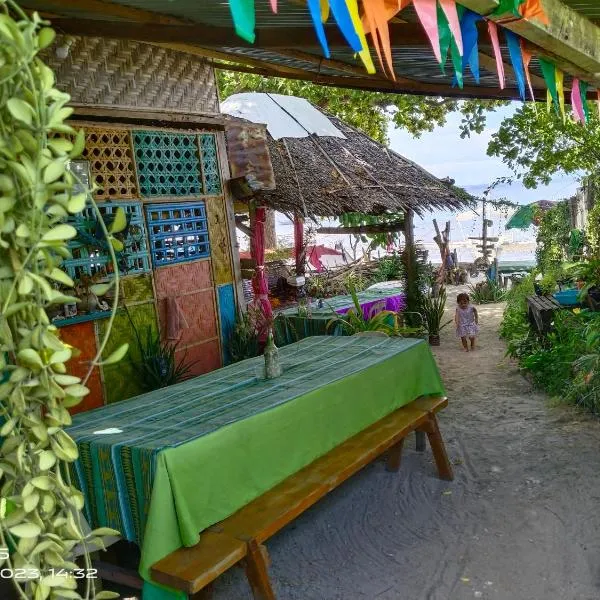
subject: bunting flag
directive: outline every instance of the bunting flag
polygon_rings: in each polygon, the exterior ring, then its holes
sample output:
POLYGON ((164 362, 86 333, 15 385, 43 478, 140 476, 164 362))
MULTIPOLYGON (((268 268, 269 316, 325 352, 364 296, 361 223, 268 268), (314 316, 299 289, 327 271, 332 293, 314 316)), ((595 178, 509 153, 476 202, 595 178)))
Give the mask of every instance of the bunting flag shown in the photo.
POLYGON ((360 53, 363 49, 361 41, 358 34, 355 29, 353 21, 346 0, 329 0, 329 4, 331 11, 338 26, 347 42, 356 53, 360 53))
POLYGON ((363 4, 364 13, 363 24, 364 30, 370 33, 383 71, 385 72, 385 67, 382 55, 385 56, 385 60, 389 71, 393 79, 395 79, 390 41, 387 9, 385 0, 372 0, 363 4))
MULTIPOLYGON (((366 39, 359 13, 357 0, 346 0, 348 9, 352 22, 352 24, 359 39, 361 44, 361 49, 358 53, 366 69, 368 74, 374 74, 376 70, 372 60, 369 48, 366 39)), ((392 74, 393 72, 393 66, 392 68, 392 74)))
POLYGON ((505 89, 505 80, 504 65, 500 47, 497 24, 492 21, 488 21, 487 25, 493 48, 495 57, 498 76, 501 90, 505 89))
POLYGON ((536 109, 535 100, 535 96, 531 78, 531 74, 529 69, 533 54, 527 49, 523 40, 520 40, 520 44, 524 69, 529 89, 531 95, 531 99, 534 103, 534 109, 536 109))
POLYGON ((553 101, 558 113, 559 104, 556 81, 556 68, 554 64, 547 60, 540 57, 538 60, 548 91, 547 97, 548 101, 548 108, 549 110, 553 101))
POLYGON ((270 2, 271 8, 273 13, 277 14, 278 10, 278 5, 277 0, 270 0, 270 2))
POLYGON ((583 110, 584 116, 584 121, 587 123, 590 117, 588 104, 587 97, 589 86, 587 82, 580 81, 579 88, 580 86, 580 93, 583 110))
POLYGON ((564 73, 557 68, 555 72, 556 82, 556 88, 558 96, 560 110, 563 120, 566 121, 565 99, 564 86, 564 73))
POLYGON ((463 45, 462 36, 457 6, 455 0, 439 0, 439 4, 447 20, 451 32, 461 57, 463 56, 463 45))
POLYGON ((462 69, 464 74, 467 64, 477 84, 480 84, 479 56, 478 39, 478 32, 477 23, 484 18, 477 13, 466 8, 461 19, 461 34, 463 42, 463 60, 462 69))
POLYGON ((498 6, 492 13, 492 15, 498 16, 510 13, 516 17, 520 17, 519 7, 523 2, 523 0, 501 0, 498 6))
POLYGON ((230 0, 229 4, 235 30, 238 36, 250 43, 254 43, 255 39, 255 15, 254 0, 230 0))
POLYGON ((571 93, 571 100, 573 115, 576 122, 585 122, 585 115, 583 109, 581 98, 580 81, 576 77, 573 81, 571 93))
POLYGON ((526 99, 526 91, 525 76, 523 60, 520 41, 519 37, 511 31, 506 29, 505 34, 511 61, 515 75, 520 96, 524 102, 526 99))
POLYGON ((441 63, 442 61, 439 39, 437 12, 437 0, 413 0, 413 4, 419 19, 429 39, 433 49, 434 54, 438 62, 441 63))
POLYGON ((325 24, 329 18, 330 11, 329 4, 329 0, 320 0, 321 16, 321 21, 324 25, 325 24))
POLYGON ((458 85, 462 90, 463 86, 463 69, 462 64, 463 60, 447 19, 442 9, 438 5, 438 23, 440 39, 440 47, 442 58, 440 65, 443 74, 447 73, 445 67, 449 50, 450 51, 454 74, 452 86, 458 85))
POLYGON ((541 0, 526 0, 520 7, 520 12, 523 17, 527 19, 536 19, 542 23, 542 24, 549 25, 550 21, 542 5, 541 0))
MULTIPOLYGON (((319 0, 307 0, 310 15, 320 44, 325 58, 330 58, 330 54, 323 24, 322 17, 322 10, 323 2, 319 0)), ((327 7, 327 14, 329 9, 329 3, 325 0, 327 7)))

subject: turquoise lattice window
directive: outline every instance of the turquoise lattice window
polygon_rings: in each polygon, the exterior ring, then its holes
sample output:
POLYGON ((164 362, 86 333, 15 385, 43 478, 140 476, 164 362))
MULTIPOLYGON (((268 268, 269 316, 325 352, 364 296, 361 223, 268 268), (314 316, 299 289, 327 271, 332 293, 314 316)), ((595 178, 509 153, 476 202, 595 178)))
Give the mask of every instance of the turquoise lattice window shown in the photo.
POLYGON ((146 210, 149 235, 153 262, 155 267, 176 263, 189 261, 210 256, 210 251, 207 218, 204 201, 192 203, 164 204, 147 205, 146 210))
MULTIPOLYGON (((92 275, 104 275, 109 276, 113 269, 109 254, 107 243, 104 237, 94 209, 88 205, 83 212, 68 220, 79 232, 78 236, 68 244, 73 258, 63 261, 63 267, 72 279, 79 279, 83 274, 92 275)), ((145 230, 142 206, 141 202, 108 202, 98 204, 99 209, 103 216, 105 223, 110 223, 112 214, 116 211, 117 207, 122 207, 128 217, 128 227, 118 236, 124 245, 123 251, 116 253, 121 274, 132 274, 145 272, 150 270, 150 262, 145 230)))
POLYGON ((200 137, 200 144, 204 176, 206 187, 205 193, 211 195, 220 195, 222 190, 215 135, 211 134, 202 134, 200 137))
POLYGON ((171 133, 156 131, 133 131, 136 163, 140 192, 144 197, 167 196, 188 196, 199 195, 204 192, 203 188, 197 135, 171 133))

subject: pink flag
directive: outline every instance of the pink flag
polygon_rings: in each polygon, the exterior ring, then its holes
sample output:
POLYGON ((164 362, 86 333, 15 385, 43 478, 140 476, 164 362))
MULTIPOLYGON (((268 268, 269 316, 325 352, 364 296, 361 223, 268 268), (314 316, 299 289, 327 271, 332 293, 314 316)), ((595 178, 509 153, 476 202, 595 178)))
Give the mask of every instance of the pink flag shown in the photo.
POLYGON ((581 93, 580 82, 576 77, 573 81, 571 95, 571 100, 573 112, 576 121, 584 123, 586 121, 584 108, 582 102, 582 97, 581 93))
POLYGON ((437 16, 437 0, 413 0, 414 7, 417 13, 419 19, 432 45, 433 51, 438 63, 442 62, 441 52, 439 40, 439 34, 437 16))
POLYGON ((533 55, 525 46, 523 39, 521 39, 521 49, 523 61, 524 68, 529 89, 531 96, 532 101, 535 103, 535 96, 531 78, 530 68, 529 70, 530 65, 533 55))
POLYGON ((439 0, 442 9, 448 21, 450 29, 458 47, 460 56, 463 56, 463 46, 460 22, 459 19, 455 0, 439 0))
POLYGON ((271 8, 273 13, 278 13, 277 0, 270 0, 270 2, 271 8))
POLYGON ((491 39, 495 57, 498 75, 501 89, 505 89, 505 78, 504 65, 500 48, 498 33, 498 29, 496 23, 491 20, 487 22, 489 34, 491 39))

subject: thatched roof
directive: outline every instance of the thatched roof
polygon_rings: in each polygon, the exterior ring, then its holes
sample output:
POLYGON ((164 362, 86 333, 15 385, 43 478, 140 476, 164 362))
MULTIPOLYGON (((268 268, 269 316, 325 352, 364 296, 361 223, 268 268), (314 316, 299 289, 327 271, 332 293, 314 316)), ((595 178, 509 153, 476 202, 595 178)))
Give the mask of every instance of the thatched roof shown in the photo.
POLYGON ((470 197, 456 193, 448 182, 438 179, 419 166, 332 115, 320 111, 344 137, 325 136, 312 134, 305 137, 282 137, 276 140, 268 132, 266 137, 276 185, 274 190, 260 192, 260 198, 268 205, 281 212, 289 214, 298 211, 310 217, 338 216, 350 212, 372 214, 403 212, 409 208, 420 214, 433 210, 462 210, 469 204, 470 197))

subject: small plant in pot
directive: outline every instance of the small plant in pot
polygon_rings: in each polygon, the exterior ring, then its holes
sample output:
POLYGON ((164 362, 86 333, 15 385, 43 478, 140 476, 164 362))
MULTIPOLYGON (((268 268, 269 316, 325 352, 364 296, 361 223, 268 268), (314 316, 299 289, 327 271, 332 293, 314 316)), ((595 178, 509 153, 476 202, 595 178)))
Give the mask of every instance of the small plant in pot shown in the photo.
POLYGON ((447 296, 445 288, 441 288, 436 298, 430 295, 424 297, 422 301, 422 314, 428 333, 430 346, 440 346, 440 331, 453 321, 451 319, 442 324, 447 296))

